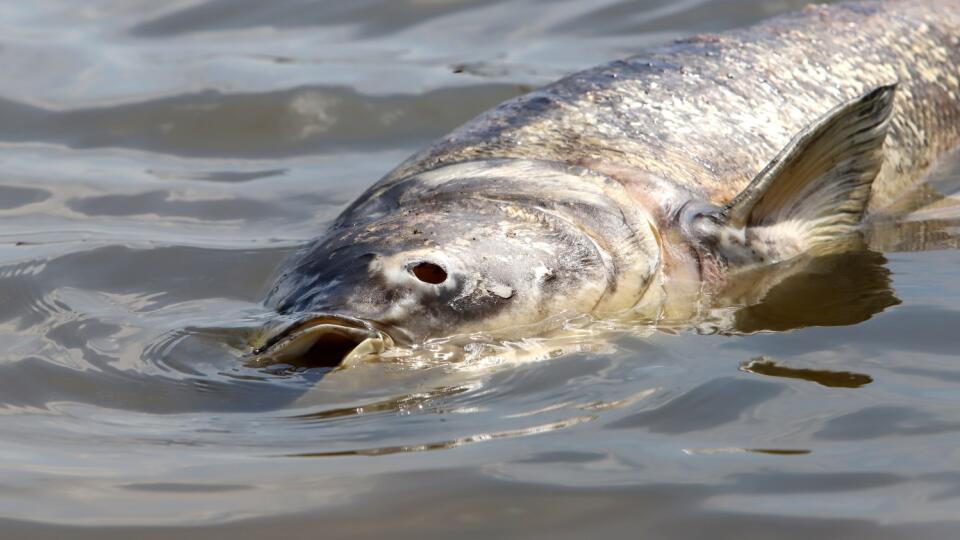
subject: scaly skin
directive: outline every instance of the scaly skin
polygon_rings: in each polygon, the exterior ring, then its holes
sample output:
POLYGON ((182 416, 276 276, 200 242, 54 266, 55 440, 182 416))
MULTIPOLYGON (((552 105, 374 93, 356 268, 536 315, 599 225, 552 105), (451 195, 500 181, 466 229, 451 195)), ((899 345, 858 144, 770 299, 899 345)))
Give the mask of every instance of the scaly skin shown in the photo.
POLYGON ((681 40, 641 55, 584 71, 510 101, 478 117, 405 162, 386 177, 380 185, 450 163, 494 157, 552 160, 599 169, 609 176, 629 177, 634 173, 650 173, 680 185, 715 203, 725 203, 738 194, 794 135, 836 105, 884 84, 899 83, 895 110, 885 148, 885 163, 873 187, 870 211, 884 209, 912 186, 937 158, 960 143, 960 1, 924 1, 855 2, 829 6, 810 6, 800 13, 778 17, 751 28, 681 40))
POLYGON ((293 322, 268 341, 267 352, 282 360, 293 351, 336 350, 359 343, 374 351, 392 340, 417 343, 430 338, 487 331, 517 337, 559 326, 570 315, 635 318, 673 326, 708 324, 732 329, 731 309, 756 303, 785 278, 803 269, 805 254, 825 254, 856 239, 864 208, 893 214, 905 208, 896 205, 940 156, 960 143, 960 0, 927 2, 896 1, 816 7, 740 31, 683 40, 639 56, 575 74, 483 114, 401 165, 346 209, 324 235, 292 256, 266 301, 293 322), (734 199, 771 160, 776 163, 740 198, 734 199), (423 279, 415 269, 432 267, 437 279, 423 279))

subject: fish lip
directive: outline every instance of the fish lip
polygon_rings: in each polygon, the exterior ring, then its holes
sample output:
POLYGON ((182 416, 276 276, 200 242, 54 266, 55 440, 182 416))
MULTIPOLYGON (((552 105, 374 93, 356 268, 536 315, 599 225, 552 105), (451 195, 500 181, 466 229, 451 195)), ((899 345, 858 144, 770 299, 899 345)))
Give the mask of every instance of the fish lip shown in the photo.
POLYGON ((313 313, 300 317, 271 335, 262 346, 254 350, 254 354, 260 355, 268 351, 283 341, 309 330, 310 328, 326 324, 341 326, 346 329, 366 330, 376 332, 371 323, 356 318, 339 315, 320 313, 313 313))
POLYGON ((393 346, 395 340, 379 325, 370 321, 338 314, 322 313, 311 313, 300 317, 271 334, 263 345, 253 350, 253 354, 259 361, 297 363, 297 360, 325 338, 331 338, 338 341, 340 347, 348 347, 340 357, 332 357, 333 362, 323 362, 322 365, 329 367, 337 366, 362 344, 371 341, 378 351, 393 346))

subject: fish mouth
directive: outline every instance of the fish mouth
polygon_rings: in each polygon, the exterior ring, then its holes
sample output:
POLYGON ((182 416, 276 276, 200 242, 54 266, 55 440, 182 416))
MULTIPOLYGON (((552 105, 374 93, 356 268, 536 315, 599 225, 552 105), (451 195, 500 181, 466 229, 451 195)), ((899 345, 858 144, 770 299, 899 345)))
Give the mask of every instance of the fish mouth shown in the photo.
POLYGON ((322 314, 311 314, 281 328, 266 339, 265 344, 253 351, 258 363, 270 364, 277 363, 284 363, 300 367, 336 367, 348 365, 370 359, 393 345, 393 339, 385 332, 368 321, 340 315, 322 314))

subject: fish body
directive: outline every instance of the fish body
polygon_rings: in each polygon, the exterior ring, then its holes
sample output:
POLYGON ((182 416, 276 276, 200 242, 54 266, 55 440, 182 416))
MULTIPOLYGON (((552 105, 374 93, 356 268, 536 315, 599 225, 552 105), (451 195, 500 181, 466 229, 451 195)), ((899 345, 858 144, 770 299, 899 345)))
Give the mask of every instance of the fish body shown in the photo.
POLYGON ((651 174, 682 186, 720 205, 738 194, 792 137, 833 107, 883 85, 898 83, 898 95, 887 139, 883 170, 875 183, 871 209, 879 210, 895 199, 945 152, 956 147, 960 134, 960 1, 915 1, 859 2, 806 7, 802 12, 783 15, 746 29, 678 40, 645 53, 577 73, 489 110, 423 150, 389 173, 380 185, 452 163, 491 158, 511 158, 549 160, 605 170, 651 174))
POLYGON ((865 216, 897 212, 897 202, 942 155, 960 143, 960 3, 893 1, 817 6, 743 30, 684 39, 641 55, 577 73, 484 113, 404 162, 350 205, 321 237, 290 257, 266 301, 290 320, 261 347, 275 358, 334 350, 324 362, 334 365, 357 351, 376 354, 395 342, 414 343, 433 337, 484 332, 512 335, 541 331, 570 316, 631 317, 655 322, 689 320, 718 303, 744 303, 766 290, 764 269, 785 266, 806 255, 836 251, 852 243, 865 216))

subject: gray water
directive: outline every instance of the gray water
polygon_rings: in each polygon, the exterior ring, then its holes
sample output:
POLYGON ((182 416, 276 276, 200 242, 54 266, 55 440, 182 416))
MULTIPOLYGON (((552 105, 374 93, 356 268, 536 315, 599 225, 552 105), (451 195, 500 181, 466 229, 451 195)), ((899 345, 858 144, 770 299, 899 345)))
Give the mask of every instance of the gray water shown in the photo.
MULTIPOLYGON (((529 538, 943 539, 960 537, 960 285, 956 281, 956 212, 936 212, 873 234, 888 253, 865 253, 824 261, 737 317, 742 336, 637 331, 546 361, 499 365, 374 363, 340 371, 251 364, 244 336, 270 317, 260 303, 283 256, 314 235, 350 200, 413 151, 490 106, 567 73, 694 32, 719 31, 801 7, 806 1, 426 0, 176 0, 10 0, 0 3, 0 407, 0 535, 4 538, 529 538)), ((960 177, 949 170, 938 180, 946 192, 960 177)))

